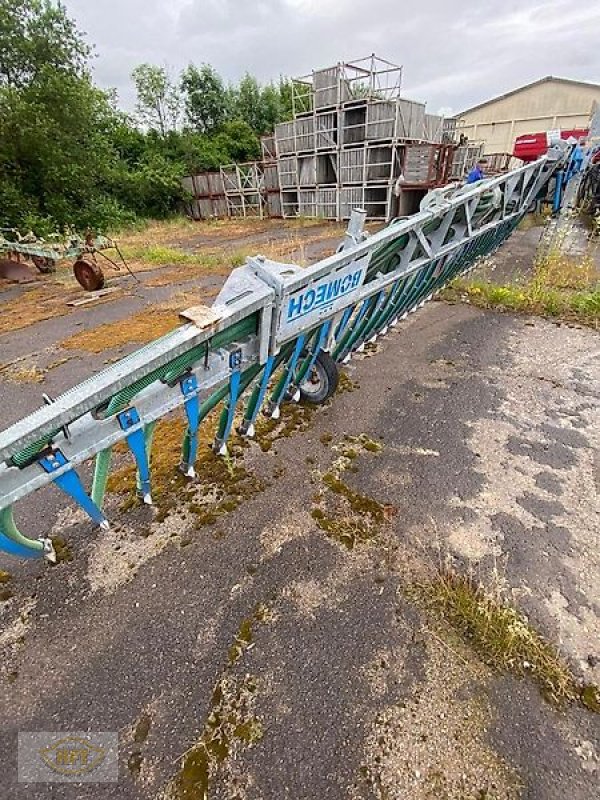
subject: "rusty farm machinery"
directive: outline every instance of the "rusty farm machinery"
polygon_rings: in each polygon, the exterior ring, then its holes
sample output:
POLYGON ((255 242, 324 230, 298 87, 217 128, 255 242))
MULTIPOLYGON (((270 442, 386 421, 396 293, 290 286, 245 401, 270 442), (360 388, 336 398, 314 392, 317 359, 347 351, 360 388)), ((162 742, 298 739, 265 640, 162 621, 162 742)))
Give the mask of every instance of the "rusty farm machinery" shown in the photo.
POLYGON ((157 421, 180 408, 184 412, 186 426, 179 469, 193 482, 201 427, 211 412, 220 409, 213 446, 214 453, 226 456, 228 439, 233 433, 252 438, 260 411, 276 420, 283 402, 323 403, 335 390, 339 366, 433 298, 451 279, 472 269, 479 259, 494 252, 510 235, 564 164, 569 154, 557 147, 540 159, 509 172, 434 198, 423 210, 407 218, 396 220, 372 236, 364 232, 365 211, 354 210, 344 239, 335 254, 306 268, 257 256, 231 272, 212 307, 195 307, 181 313, 181 326, 99 372, 0 433, 0 550, 21 557, 55 557, 49 534, 38 530, 30 537, 20 532, 15 519, 16 504, 44 487, 54 485, 85 512, 100 529, 109 526, 104 503, 113 450, 122 442, 136 464, 139 499, 152 504, 151 456, 153 433, 157 421), (95 462, 91 488, 87 489, 79 467, 92 458, 95 462))
POLYGON ((46 241, 30 233, 24 235, 14 228, 1 228, 0 233, 0 277, 19 282, 25 282, 33 279, 33 275, 27 265, 29 261, 42 275, 55 272, 58 262, 66 260, 72 261, 73 274, 80 285, 87 291, 98 291, 104 287, 105 279, 103 271, 99 263, 99 259, 106 261, 112 269, 119 271, 123 267, 133 275, 117 243, 108 237, 89 233, 84 236, 74 235, 68 236, 63 240, 46 241), (108 255, 107 251, 114 251, 115 259, 108 255))

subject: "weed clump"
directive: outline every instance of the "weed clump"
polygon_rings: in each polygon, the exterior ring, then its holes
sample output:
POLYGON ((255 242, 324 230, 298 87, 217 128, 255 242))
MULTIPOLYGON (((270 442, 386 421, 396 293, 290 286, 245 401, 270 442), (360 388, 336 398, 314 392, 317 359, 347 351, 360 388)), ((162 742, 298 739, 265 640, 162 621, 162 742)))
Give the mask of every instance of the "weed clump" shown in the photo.
POLYGON ((268 617, 268 608, 263 604, 259 604, 255 609, 252 615, 241 622, 234 641, 229 649, 229 665, 232 666, 237 662, 253 642, 254 636, 254 629, 257 624, 265 621, 268 617))
POLYGON ((340 370, 339 373, 338 385, 336 391, 337 394, 342 394, 348 392, 352 392, 359 388, 360 388, 360 384, 352 379, 344 370, 340 370))
POLYGON ((444 297, 450 300, 463 300, 484 308, 497 308, 555 318, 564 318, 597 328, 600 323, 600 274, 590 251, 578 257, 573 257, 564 252, 566 240, 572 230, 572 226, 560 230, 545 246, 541 246, 536 256, 533 277, 525 285, 498 285, 488 281, 458 278, 445 290, 444 297))
POLYGON ((278 439, 291 437, 294 433, 308 430, 313 412, 313 408, 302 403, 286 403, 281 406, 279 419, 263 416, 256 421, 256 433, 255 440, 263 452, 269 452, 274 444, 278 439))
POLYGON ((446 569, 429 583, 418 587, 417 593, 443 622, 447 622, 476 652, 487 665, 497 670, 522 676, 529 675, 537 682, 543 694, 547 699, 556 704, 577 701, 594 711, 600 710, 600 699, 597 686, 581 687, 569 668, 554 646, 544 640, 519 611, 484 589, 470 578, 446 569))
POLYGON ((64 562, 69 562, 73 560, 73 555, 72 551, 64 537, 59 535, 60 536, 51 537, 52 544, 56 555, 55 565, 64 562))

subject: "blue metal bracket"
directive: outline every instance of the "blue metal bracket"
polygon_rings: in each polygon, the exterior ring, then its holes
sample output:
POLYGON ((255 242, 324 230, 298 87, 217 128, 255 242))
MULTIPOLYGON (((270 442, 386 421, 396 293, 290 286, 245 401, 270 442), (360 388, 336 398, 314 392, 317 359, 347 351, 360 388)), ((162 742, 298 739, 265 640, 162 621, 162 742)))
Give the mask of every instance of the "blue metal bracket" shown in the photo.
POLYGON ((255 422, 265 398, 275 362, 275 356, 269 356, 264 367, 257 399, 251 414, 244 419, 240 427, 240 432, 245 436, 250 438, 254 436, 255 430, 255 422))
POLYGON ((126 432, 131 429, 136 428, 127 435, 126 440, 135 460, 138 472, 140 491, 142 496, 143 502, 149 505, 152 504, 150 485, 150 474, 149 463, 144 432, 140 424, 140 418, 136 409, 132 407, 117 414, 117 419, 122 430, 126 432))
POLYGON ((100 509, 93 501, 87 493, 79 476, 63 453, 59 450, 55 450, 51 453, 40 459, 38 463, 45 472, 51 475, 65 467, 69 468, 55 477, 53 481, 63 492, 76 502, 97 525, 104 529, 108 529, 109 523, 100 509))
POLYGON ((283 379, 277 388, 275 396, 273 397, 269 406, 269 412, 272 418, 278 419, 280 415, 280 404, 285 395, 295 370, 298 360, 303 349, 306 337, 305 334, 300 334, 297 339, 292 353, 286 365, 283 379))
POLYGON ((43 548, 37 549, 30 548, 16 542, 9 538, 0 530, 0 550, 12 555, 22 558, 38 558, 47 554, 43 548))
POLYGON ((199 391, 197 379, 195 375, 191 374, 180 379, 180 389, 185 399, 184 406, 188 424, 188 431, 187 452, 182 460, 180 468, 187 477, 195 478, 195 471, 194 466, 196 459, 198 447, 198 435, 200 410, 199 391))
POLYGON ((305 371, 305 376, 310 376, 311 371, 314 367, 315 363, 327 340, 332 323, 332 321, 328 319, 321 327, 315 344, 310 351, 310 358, 305 371))
POLYGON ((229 395, 227 403, 227 414, 224 426, 220 435, 216 437, 213 448, 215 452, 221 455, 227 455, 227 448, 226 444, 232 429, 235 415, 236 406, 240 393, 242 354, 240 349, 230 353, 229 360, 229 364, 232 371, 229 382, 229 395))

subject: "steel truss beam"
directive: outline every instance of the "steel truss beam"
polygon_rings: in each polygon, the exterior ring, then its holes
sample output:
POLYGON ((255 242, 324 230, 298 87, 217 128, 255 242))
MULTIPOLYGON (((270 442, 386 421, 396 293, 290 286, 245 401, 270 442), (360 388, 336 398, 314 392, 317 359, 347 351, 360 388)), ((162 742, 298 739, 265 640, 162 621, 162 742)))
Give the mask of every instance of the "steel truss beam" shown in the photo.
POLYGON ((563 153, 557 149, 535 163, 447 195, 434 195, 434 202, 418 214, 394 222, 370 237, 363 232, 365 211, 354 212, 344 241, 336 253, 306 269, 256 256, 231 273, 212 308, 196 307, 181 314, 186 324, 80 384, 0 434, 0 549, 22 556, 50 554, 48 540, 27 539, 18 532, 12 518, 12 504, 40 488, 53 482, 102 526, 108 524, 101 510, 111 449, 122 440, 128 445, 137 465, 140 489, 145 501, 151 503, 150 444, 154 422, 182 405, 189 423, 181 466, 192 477, 199 423, 219 403, 223 404, 214 450, 223 454, 232 429, 235 409, 253 386, 240 430, 251 436, 261 406, 276 417, 284 398, 298 396, 298 388, 322 349, 328 351, 339 363, 433 297, 451 278, 470 269, 479 257, 494 251, 511 233, 560 164, 563 153), (75 468, 96 455, 96 476, 89 495, 75 468), (277 369, 281 375, 270 397, 268 389, 277 369))

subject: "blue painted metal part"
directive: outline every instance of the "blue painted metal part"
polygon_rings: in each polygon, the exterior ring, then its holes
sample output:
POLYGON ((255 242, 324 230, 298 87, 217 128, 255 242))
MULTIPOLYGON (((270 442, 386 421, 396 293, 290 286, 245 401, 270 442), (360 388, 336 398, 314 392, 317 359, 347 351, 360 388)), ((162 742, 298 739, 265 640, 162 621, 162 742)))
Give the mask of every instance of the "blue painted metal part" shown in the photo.
MULTIPOLYGON (((54 483, 67 495, 77 503, 96 524, 104 528, 108 528, 108 521, 100 509, 86 492, 83 484, 76 471, 71 467, 53 479, 54 483)), ((60 450, 55 450, 50 454, 40 459, 38 463, 45 472, 51 474, 69 465, 69 461, 60 450)))
POLYGON ((224 430, 221 437, 221 446, 225 445, 232 429, 235 414, 236 406, 240 391, 240 386, 241 374, 238 368, 231 375, 229 383, 229 396, 227 410, 227 418, 224 430))
POLYGON ((10 539, 0 530, 0 549, 10 555, 13 555, 22 558, 36 558, 43 557, 46 552, 42 549, 35 549, 27 547, 10 539))
POLYGON ((181 468, 184 473, 189 477, 195 477, 194 465, 197 457, 200 407, 198 381, 195 375, 191 374, 180 379, 180 385, 181 391, 185 398, 184 406, 188 424, 188 444, 186 458, 182 461, 181 468))
POLYGON ((345 329, 356 307, 356 305, 351 305, 345 309, 343 313, 342 318, 339 323, 335 332, 334 338, 338 340, 345 329))
POLYGON ((323 348, 327 339, 333 321, 329 320, 322 325, 311 353, 309 361, 305 371, 308 376, 314 366, 319 354, 323 348))
POLYGON ((21 544, 18 544, 6 536, 0 530, 0 549, 12 556, 17 556, 20 558, 39 558, 44 555, 44 550, 33 550, 29 547, 25 547, 21 544))
POLYGON ((286 365, 283 379, 277 388, 277 390, 271 401, 271 415, 277 418, 279 415, 279 406, 286 393, 301 353, 304 347, 306 336, 302 333, 297 339, 292 353, 286 365))
POLYGON ((555 180, 555 185, 553 201, 553 212, 556 213, 560 210, 563 187, 564 175, 563 169, 557 172, 555 180))
POLYGON ((243 430, 245 434, 249 436, 253 435, 253 427, 257 417, 264 402, 273 370, 275 360, 275 356, 269 356, 266 361, 261 380, 259 392, 257 400, 253 410, 250 416, 245 418, 243 422, 243 430))
MULTIPOLYGON (((140 491, 146 504, 152 504, 150 484, 150 474, 149 463, 144 432, 142 427, 136 427, 136 429, 127 434, 126 440, 135 460, 138 473, 140 491)), ((117 419, 122 429, 127 432, 130 429, 140 425, 140 418, 136 409, 132 407, 121 412, 117 415, 117 419)))

